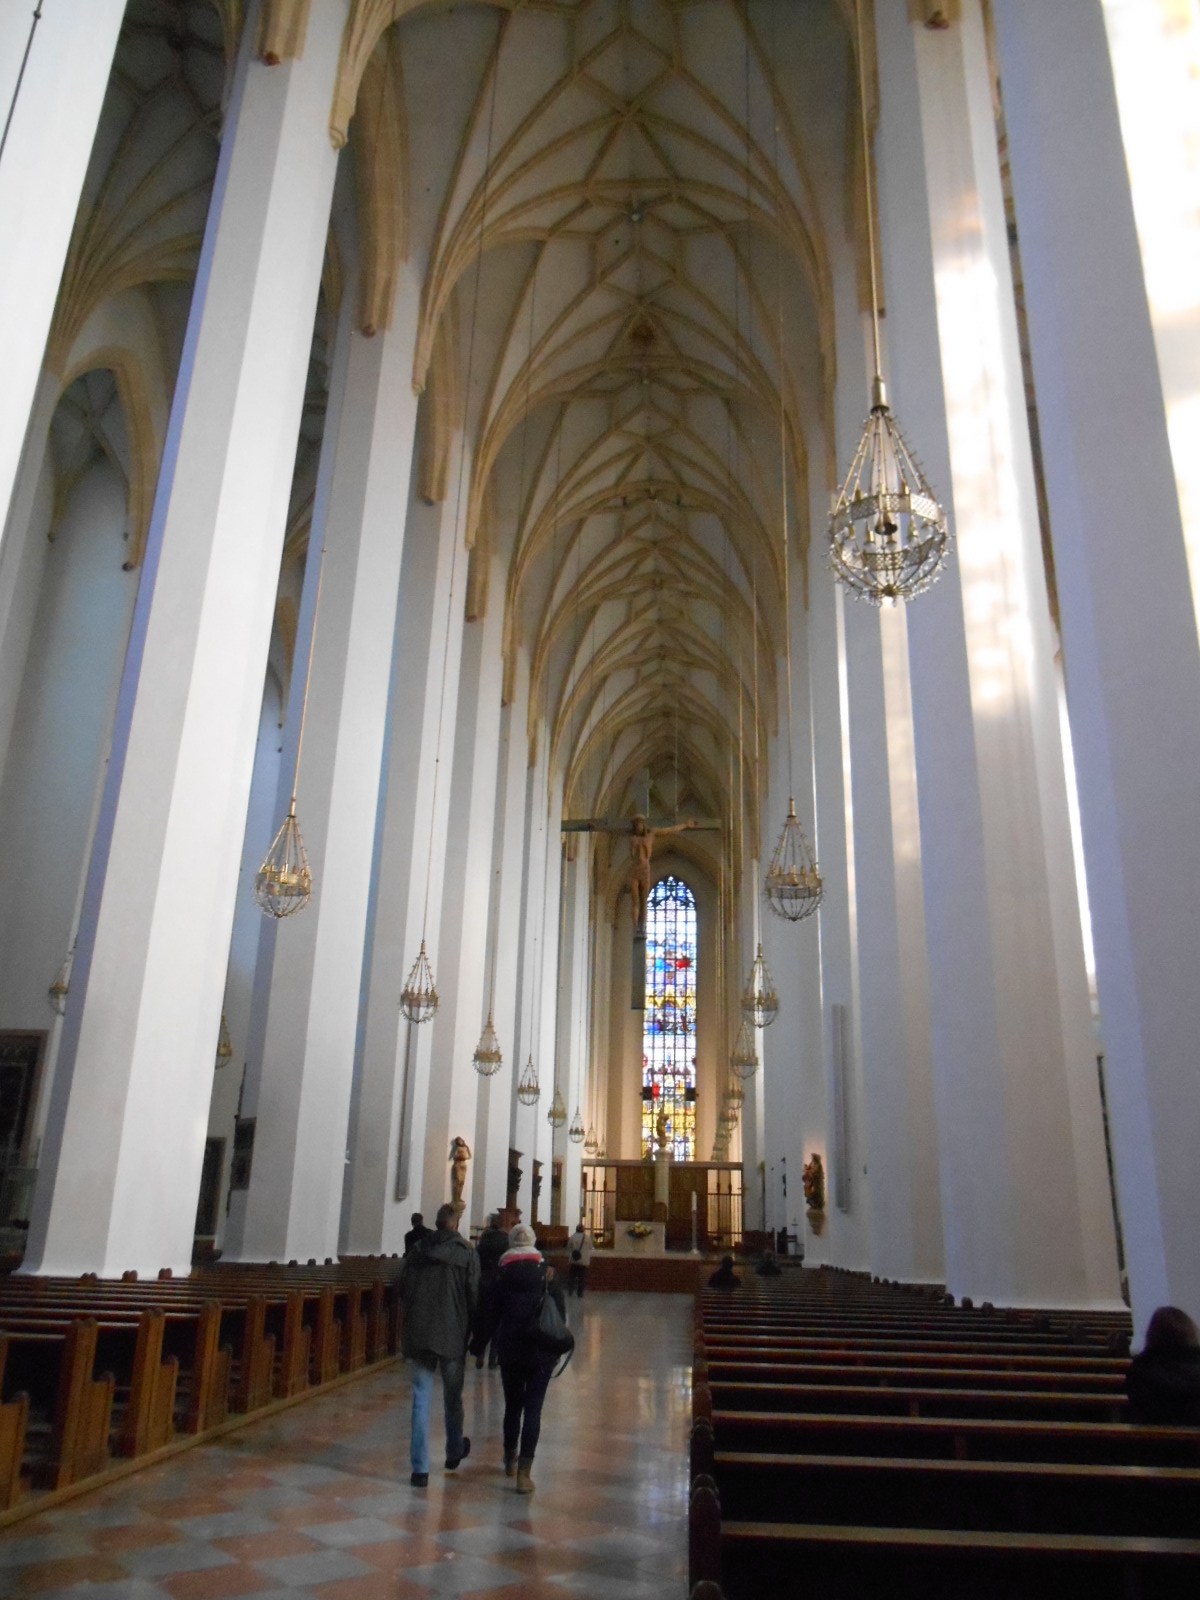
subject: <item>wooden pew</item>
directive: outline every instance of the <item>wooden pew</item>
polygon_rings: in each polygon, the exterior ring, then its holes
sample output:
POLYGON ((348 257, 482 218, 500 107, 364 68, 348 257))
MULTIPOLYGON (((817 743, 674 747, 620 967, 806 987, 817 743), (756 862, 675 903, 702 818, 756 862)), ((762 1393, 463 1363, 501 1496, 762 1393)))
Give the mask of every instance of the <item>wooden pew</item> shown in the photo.
POLYGON ((134 1457, 166 1445, 174 1437, 174 1410, 179 1367, 178 1357, 172 1355, 163 1361, 162 1353, 165 1319, 161 1309, 151 1308, 143 1312, 139 1322, 128 1405, 118 1444, 120 1455, 134 1457))
POLYGON ((245 1323, 236 1376, 232 1406, 233 1410, 244 1414, 259 1409, 268 1403, 272 1396, 276 1342, 274 1336, 265 1332, 267 1303, 264 1295, 252 1293, 246 1304, 245 1323))
POLYGON ((874 1600, 884 1595, 905 1600, 1011 1600, 1125 1600, 1131 1593, 1159 1600, 1194 1598, 1200 1540, 919 1528, 887 1528, 722 1521, 722 1581, 726 1600, 756 1600, 767 1593, 782 1600, 828 1590, 843 1600, 874 1600))
MULTIPOLYGON (((22 1489, 21 1470, 24 1454, 29 1408, 29 1396, 22 1391, 16 1393, 10 1401, 0 1405, 0 1509, 7 1509, 15 1503, 22 1489)), ((7 1335, 0 1334, 0 1393, 2 1389, 8 1350, 7 1335)))
POLYGON ((102 1470, 107 1465, 115 1382, 111 1373, 93 1378, 99 1324, 93 1318, 81 1318, 71 1323, 66 1335, 52 1437, 52 1486, 59 1489, 102 1470))

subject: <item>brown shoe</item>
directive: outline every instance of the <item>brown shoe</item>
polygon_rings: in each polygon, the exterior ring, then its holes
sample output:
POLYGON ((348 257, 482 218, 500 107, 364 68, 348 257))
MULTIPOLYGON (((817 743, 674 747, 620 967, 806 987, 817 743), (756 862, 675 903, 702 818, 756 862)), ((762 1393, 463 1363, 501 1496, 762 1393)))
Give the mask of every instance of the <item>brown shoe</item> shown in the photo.
POLYGON ((520 1458, 517 1463, 516 1480, 516 1493, 525 1495, 532 1494, 536 1488, 531 1477, 532 1459, 520 1458))
POLYGON ((517 1469, 517 1451, 506 1452, 504 1456, 504 1468, 505 1476, 510 1478, 515 1476, 517 1469))

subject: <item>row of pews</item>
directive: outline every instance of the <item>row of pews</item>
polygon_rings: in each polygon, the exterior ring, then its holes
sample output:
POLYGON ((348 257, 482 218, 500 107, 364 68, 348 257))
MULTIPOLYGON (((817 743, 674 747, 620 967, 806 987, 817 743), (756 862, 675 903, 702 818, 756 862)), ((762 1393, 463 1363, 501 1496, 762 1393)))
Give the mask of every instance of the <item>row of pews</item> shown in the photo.
POLYGON ((122 1280, 0 1277, 0 1512, 12 1509, 30 1490, 64 1490, 109 1469, 115 1458, 135 1458, 163 1448, 180 1435, 202 1435, 224 1424, 231 1414, 248 1414, 397 1353, 399 1337, 398 1259, 381 1257, 317 1266, 211 1267, 177 1280, 165 1271, 157 1281, 139 1281, 131 1272, 122 1280))
POLYGON ((1023 1600, 1167 1600, 1200 1594, 1200 1429, 1134 1426, 1128 1419, 1124 1387, 1131 1327, 1127 1316, 1000 1311, 953 1302, 924 1288, 879 1284, 859 1275, 822 1270, 789 1272, 776 1281, 746 1277, 740 1290, 707 1291, 696 1298, 689 1585, 693 1600, 760 1600, 823 1592, 848 1600, 1019 1597, 1023 1600))

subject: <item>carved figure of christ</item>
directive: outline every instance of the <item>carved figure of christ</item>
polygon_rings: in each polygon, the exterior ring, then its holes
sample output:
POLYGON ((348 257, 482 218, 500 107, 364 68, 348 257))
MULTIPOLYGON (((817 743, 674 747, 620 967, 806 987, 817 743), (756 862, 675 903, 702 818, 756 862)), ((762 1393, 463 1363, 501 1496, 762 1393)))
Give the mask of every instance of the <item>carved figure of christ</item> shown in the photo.
POLYGON ((650 889, 652 855, 656 838, 688 831, 721 831, 721 820, 714 818, 694 818, 670 825, 657 825, 652 828, 643 814, 637 814, 628 822, 608 818, 564 820, 561 827, 564 832, 595 832, 629 836, 633 868, 630 885, 633 934, 634 940, 645 940, 645 912, 650 889))

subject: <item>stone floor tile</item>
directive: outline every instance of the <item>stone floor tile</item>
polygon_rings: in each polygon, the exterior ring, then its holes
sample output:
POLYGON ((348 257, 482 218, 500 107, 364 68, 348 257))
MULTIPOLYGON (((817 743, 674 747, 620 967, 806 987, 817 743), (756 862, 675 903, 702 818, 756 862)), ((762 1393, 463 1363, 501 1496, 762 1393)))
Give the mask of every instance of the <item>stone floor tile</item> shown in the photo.
POLYGON ((346 1548, 361 1544, 398 1540, 405 1532, 377 1518, 359 1517, 320 1524, 307 1524, 297 1531, 303 1532, 305 1536, 329 1547, 346 1548))
POLYGON ((316 1543, 291 1529, 277 1528, 271 1532, 254 1535, 239 1536, 219 1541, 219 1547, 235 1559, 248 1563, 297 1554, 310 1553, 319 1548, 316 1543))
POLYGON ((223 1550, 205 1542, 183 1539, 167 1544, 162 1544, 123 1553, 120 1559, 127 1571, 136 1577, 154 1580, 173 1573, 192 1572, 231 1564, 233 1558, 223 1550))
POLYGON ((343 1550, 320 1549, 301 1554, 272 1558, 257 1562, 258 1568, 279 1583, 296 1588, 309 1588, 319 1583, 345 1578, 370 1575, 373 1568, 343 1550))
POLYGON ((275 1587, 273 1581, 248 1564, 236 1562, 228 1566, 167 1576, 160 1580, 161 1586, 168 1591, 174 1600, 239 1600, 243 1596, 259 1596, 275 1587))
POLYGON ((273 1530, 275 1524, 261 1513, 244 1510, 238 1510, 180 1519, 176 1525, 189 1537, 204 1540, 212 1540, 265 1533, 273 1530))
POLYGON ((424 1587, 434 1594, 458 1596, 468 1592, 484 1591, 511 1586, 513 1576, 512 1569, 469 1556, 461 1558, 451 1555, 446 1560, 420 1567, 406 1569, 404 1576, 408 1581, 424 1587))
POLYGON ((125 1570, 115 1558, 92 1554, 50 1561, 6 1572, 0 1585, 0 1594, 10 1597, 41 1596, 46 1593, 84 1583, 112 1582, 127 1577, 125 1570))
POLYGON ((481 1525, 473 1527, 442 1532, 436 1535, 436 1541, 460 1554, 480 1556, 498 1556, 509 1552, 538 1546, 540 1542, 535 1536, 514 1529, 506 1525, 481 1525))

